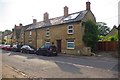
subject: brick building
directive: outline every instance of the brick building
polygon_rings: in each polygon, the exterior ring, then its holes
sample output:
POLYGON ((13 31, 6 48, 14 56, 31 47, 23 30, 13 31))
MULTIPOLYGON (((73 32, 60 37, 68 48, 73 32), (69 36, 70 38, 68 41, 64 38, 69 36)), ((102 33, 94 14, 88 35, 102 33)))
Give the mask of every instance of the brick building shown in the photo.
POLYGON ((96 21, 95 17, 90 8, 90 2, 86 2, 86 10, 81 11, 69 14, 69 11, 67 6, 64 7, 64 12, 63 16, 53 18, 49 19, 49 14, 46 12, 43 17, 43 21, 37 22, 37 20, 35 19, 33 20, 33 24, 32 24, 26 29, 25 34, 25 44, 28 44, 34 46, 35 48, 39 48, 40 47, 44 44, 51 44, 53 41, 57 47, 58 51, 59 52, 71 54, 84 54, 86 55, 88 49, 85 46, 83 42, 82 38, 84 34, 84 27, 85 29, 84 22, 87 22, 85 21, 90 20, 94 22, 96 22, 96 21))

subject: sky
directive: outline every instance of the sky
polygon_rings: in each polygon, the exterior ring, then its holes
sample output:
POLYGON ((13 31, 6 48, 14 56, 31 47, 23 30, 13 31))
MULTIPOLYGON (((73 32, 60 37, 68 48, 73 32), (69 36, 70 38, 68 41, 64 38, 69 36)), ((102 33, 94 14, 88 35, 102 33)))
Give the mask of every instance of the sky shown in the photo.
MULTIPOLYGON (((19 23, 22 23, 24 25, 31 24, 33 20, 33 19, 37 19, 37 21, 43 21, 43 14, 46 12, 50 13, 49 14, 49 18, 60 17, 58 16, 63 16, 63 8, 64 6, 68 6, 69 8, 69 13, 72 13, 84 10, 86 9, 86 3, 88 0, 6 0, 0 0, 0 31, 3 31, 7 29, 9 30, 13 30, 11 29, 14 28, 14 24, 19 25, 19 23)), ((111 28, 115 25, 118 26, 118 3, 120 0, 89 0, 90 2, 91 2, 91 10, 95 16, 97 22, 103 22, 107 23, 107 26, 111 28)))

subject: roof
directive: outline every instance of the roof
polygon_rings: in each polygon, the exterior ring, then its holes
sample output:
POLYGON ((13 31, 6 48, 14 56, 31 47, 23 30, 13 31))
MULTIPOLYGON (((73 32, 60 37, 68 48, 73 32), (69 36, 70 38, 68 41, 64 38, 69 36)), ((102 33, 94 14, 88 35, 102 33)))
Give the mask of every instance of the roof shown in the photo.
POLYGON ((34 24, 29 26, 26 30, 36 29, 37 28, 50 26, 62 24, 67 23, 74 22, 82 20, 88 11, 86 10, 82 10, 84 11, 75 12, 77 13, 68 14, 68 16, 63 16, 50 19, 46 22, 44 21, 37 22, 35 26, 34 24))
POLYGON ((105 36, 112 36, 116 34, 117 32, 118 34, 118 30, 117 26, 114 25, 110 32, 105 36))

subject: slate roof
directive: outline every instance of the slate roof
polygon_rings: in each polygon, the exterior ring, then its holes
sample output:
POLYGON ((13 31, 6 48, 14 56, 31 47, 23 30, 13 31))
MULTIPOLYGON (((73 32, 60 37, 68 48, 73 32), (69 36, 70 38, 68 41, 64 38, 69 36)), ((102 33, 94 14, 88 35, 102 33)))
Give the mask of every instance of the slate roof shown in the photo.
POLYGON ((37 28, 50 26, 62 24, 67 23, 74 22, 82 20, 88 11, 86 10, 84 10, 82 11, 70 14, 67 16, 63 16, 49 19, 47 22, 43 21, 37 22, 35 26, 34 24, 29 26, 26 30, 36 29, 37 28))

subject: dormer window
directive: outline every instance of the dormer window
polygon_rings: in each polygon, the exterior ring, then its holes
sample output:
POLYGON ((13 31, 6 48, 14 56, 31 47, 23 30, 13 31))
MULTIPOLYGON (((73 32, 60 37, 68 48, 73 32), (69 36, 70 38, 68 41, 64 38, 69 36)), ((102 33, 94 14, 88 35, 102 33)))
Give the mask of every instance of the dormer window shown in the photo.
POLYGON ((46 37, 50 36, 50 31, 48 27, 46 30, 46 37))
POLYGON ((73 26, 74 25, 68 25, 67 34, 73 34, 74 33, 73 26))

